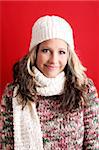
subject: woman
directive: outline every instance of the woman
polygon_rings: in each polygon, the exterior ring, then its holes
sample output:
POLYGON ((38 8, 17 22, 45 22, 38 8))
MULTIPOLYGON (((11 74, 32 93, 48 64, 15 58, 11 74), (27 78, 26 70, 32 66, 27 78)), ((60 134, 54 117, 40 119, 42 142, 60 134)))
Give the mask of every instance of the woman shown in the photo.
POLYGON ((58 16, 43 16, 37 20, 33 26, 32 31, 32 36, 30 44, 29 53, 22 59, 14 65, 13 70, 13 75, 14 79, 12 84, 8 85, 4 93, 1 106, 2 112, 2 128, 1 149, 6 150, 13 150, 11 149, 20 150, 79 150, 83 149, 98 150, 99 148, 99 102, 97 92, 92 80, 87 77, 84 71, 86 70, 81 63, 78 57, 75 52, 74 47, 74 43, 72 29, 68 22, 64 19, 58 16))

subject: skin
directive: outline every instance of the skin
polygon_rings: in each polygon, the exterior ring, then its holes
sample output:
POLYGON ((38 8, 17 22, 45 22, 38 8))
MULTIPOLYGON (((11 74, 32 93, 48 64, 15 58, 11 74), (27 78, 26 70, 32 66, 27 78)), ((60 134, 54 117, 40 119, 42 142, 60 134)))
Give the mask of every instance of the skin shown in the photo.
POLYGON ((63 71, 67 63, 67 45, 65 41, 58 39, 51 39, 46 41, 45 41, 40 44, 39 47, 37 55, 36 64, 37 68, 47 77, 49 78, 53 78, 57 76, 59 73, 63 71))

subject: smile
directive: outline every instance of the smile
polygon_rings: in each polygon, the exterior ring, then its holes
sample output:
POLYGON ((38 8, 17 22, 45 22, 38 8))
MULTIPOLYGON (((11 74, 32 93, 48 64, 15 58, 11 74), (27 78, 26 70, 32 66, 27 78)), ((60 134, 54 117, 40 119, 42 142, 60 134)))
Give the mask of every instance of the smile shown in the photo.
POLYGON ((46 65, 45 66, 50 70, 55 70, 59 68, 58 66, 46 65))

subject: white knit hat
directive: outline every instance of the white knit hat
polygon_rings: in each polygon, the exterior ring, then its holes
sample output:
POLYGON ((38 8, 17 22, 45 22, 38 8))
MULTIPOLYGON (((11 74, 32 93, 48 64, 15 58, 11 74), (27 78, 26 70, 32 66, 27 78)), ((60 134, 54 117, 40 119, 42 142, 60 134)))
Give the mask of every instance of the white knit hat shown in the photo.
POLYGON ((32 28, 32 36, 29 49, 30 52, 32 48, 42 42, 47 40, 55 38, 64 40, 67 44, 68 43, 72 51, 73 49, 74 51, 74 43, 72 29, 68 22, 64 19, 58 16, 47 16, 49 15, 41 17, 34 23, 34 24, 32 28))

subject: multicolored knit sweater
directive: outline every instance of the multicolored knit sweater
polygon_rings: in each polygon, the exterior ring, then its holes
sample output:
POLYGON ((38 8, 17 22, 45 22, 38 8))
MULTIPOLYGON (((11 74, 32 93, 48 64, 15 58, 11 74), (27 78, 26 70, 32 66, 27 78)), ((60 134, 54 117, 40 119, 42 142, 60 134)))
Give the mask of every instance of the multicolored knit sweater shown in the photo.
MULTIPOLYGON (((84 109, 80 109, 74 112, 67 114, 66 110, 64 111, 60 109, 60 105, 62 98, 63 95, 57 96, 52 96, 46 97, 42 96, 38 96, 38 100, 37 113, 39 117, 41 125, 41 129, 43 134, 43 138, 42 136, 44 150, 99 150, 99 100, 97 94, 96 89, 91 81, 89 83, 89 92, 90 104, 88 108, 86 106, 84 109)), ((0 149, 3 150, 13 150, 14 148, 14 142, 13 121, 13 115, 12 100, 14 88, 14 86, 10 85, 8 85, 3 96, 2 102, 1 105, 1 118, 2 122, 0 126, 2 134, 1 135, 1 145, 0 149)))

